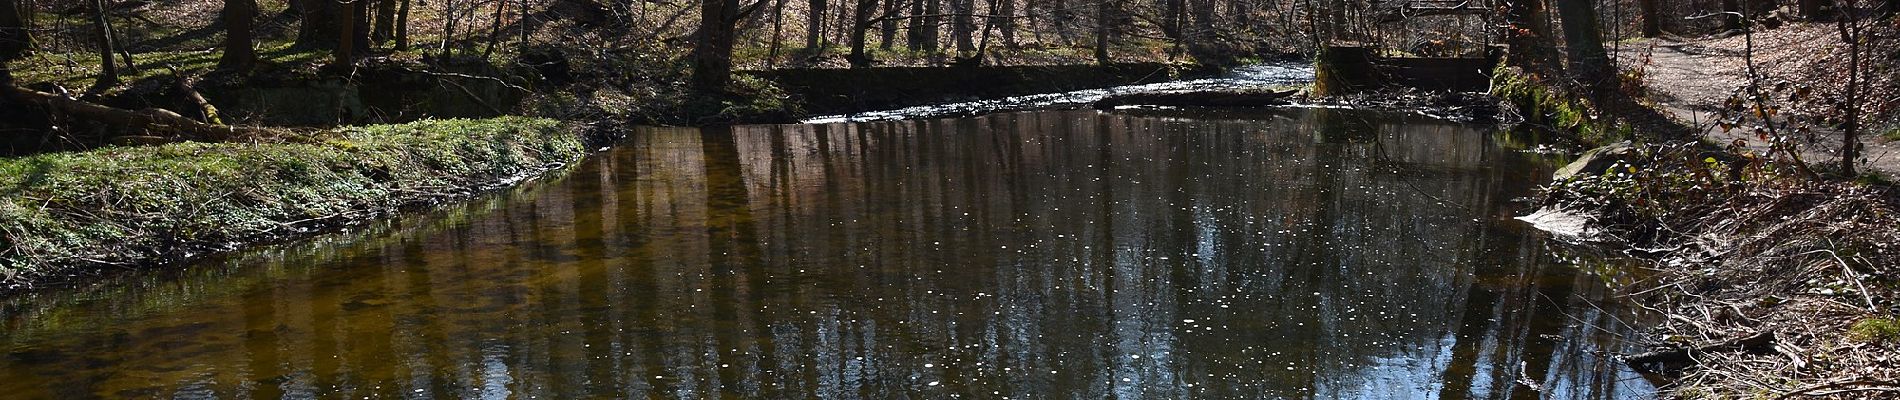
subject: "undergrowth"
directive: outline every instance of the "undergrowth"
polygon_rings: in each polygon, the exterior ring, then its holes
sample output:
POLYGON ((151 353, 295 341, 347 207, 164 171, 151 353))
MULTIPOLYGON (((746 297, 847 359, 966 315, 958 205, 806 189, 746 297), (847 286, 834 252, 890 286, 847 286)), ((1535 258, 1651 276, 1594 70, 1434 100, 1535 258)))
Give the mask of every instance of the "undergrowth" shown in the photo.
POLYGON ((580 137, 553 120, 508 117, 485 120, 436 120, 397 125, 342 128, 323 134, 315 143, 185 143, 156 146, 106 148, 83 152, 55 153, 0 160, 0 283, 12 287, 53 276, 85 273, 88 268, 163 263, 301 231, 348 223, 405 205, 459 195, 575 160, 586 152, 580 137))

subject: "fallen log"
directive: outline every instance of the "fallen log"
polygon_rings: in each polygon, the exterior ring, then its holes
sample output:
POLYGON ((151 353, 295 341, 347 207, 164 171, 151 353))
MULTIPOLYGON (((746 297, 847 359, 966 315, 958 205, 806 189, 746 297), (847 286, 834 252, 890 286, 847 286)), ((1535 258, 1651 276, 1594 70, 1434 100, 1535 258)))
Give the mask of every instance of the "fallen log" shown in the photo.
POLYGON ((202 141, 229 141, 264 138, 274 136, 276 132, 269 129, 250 127, 221 126, 202 123, 168 111, 153 109, 136 111, 114 108, 20 87, 8 85, 0 87, 0 95, 13 102, 36 107, 48 113, 66 116, 77 120, 98 122, 120 130, 125 135, 139 135, 177 138, 202 141))
POLYGON ((1695 347, 1663 349, 1626 356, 1623 361, 1634 369, 1646 372, 1663 372, 1677 370, 1681 366, 1694 363, 1696 359, 1706 354, 1741 351, 1758 353, 1772 351, 1775 339, 1772 331, 1763 331, 1748 336, 1695 347))
POLYGON ((182 73, 175 66, 167 65, 175 78, 175 89, 192 102, 199 108, 203 122, 213 125, 225 125, 218 114, 218 109, 213 105, 195 89, 194 79, 182 73))
POLYGON ((1180 107, 1255 107, 1284 105, 1289 103, 1285 100, 1298 92, 1294 90, 1282 91, 1260 90, 1242 90, 1238 91, 1191 91, 1130 93, 1110 95, 1093 103, 1096 109, 1111 109, 1116 107, 1138 105, 1180 107))

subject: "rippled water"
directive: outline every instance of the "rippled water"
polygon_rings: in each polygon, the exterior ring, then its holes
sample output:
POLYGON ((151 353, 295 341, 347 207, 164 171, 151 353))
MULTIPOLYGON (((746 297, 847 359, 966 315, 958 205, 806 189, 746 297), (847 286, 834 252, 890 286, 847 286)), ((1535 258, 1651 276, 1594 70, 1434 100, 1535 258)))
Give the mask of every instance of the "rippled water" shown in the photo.
POLYGON ((171 272, 131 274, 107 285, 13 299, 0 309, 0 397, 12 399, 110 397, 227 398, 709 398, 1647 398, 1652 384, 1595 352, 1619 349, 1616 334, 1627 332, 1600 278, 1559 259, 1540 236, 1512 218, 1512 198, 1524 195, 1550 168, 1479 129, 1402 116, 1335 110, 1102 114, 1088 111, 1009 113, 969 119, 695 129, 647 129, 558 177, 476 202, 307 243, 263 248, 171 272))
POLYGON ((1117 94, 1171 91, 1209 91, 1247 89, 1272 89, 1313 82, 1314 70, 1308 63, 1281 62, 1232 68, 1213 78, 1172 81, 1149 84, 1131 85, 1057 93, 1039 94, 955 103, 927 105, 890 110, 808 118, 803 122, 816 123, 861 122, 972 115, 1003 111, 1044 110, 1048 109, 1085 107, 1108 96, 1117 94))

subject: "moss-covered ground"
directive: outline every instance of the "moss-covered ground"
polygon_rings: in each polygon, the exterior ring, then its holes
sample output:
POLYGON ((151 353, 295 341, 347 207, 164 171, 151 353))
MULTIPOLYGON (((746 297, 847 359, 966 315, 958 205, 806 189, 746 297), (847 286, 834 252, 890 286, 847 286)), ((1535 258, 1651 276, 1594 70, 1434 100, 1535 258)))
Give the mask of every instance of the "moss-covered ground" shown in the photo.
POLYGON ((579 159, 587 150, 579 136, 554 120, 514 117, 480 120, 434 120, 396 125, 340 128, 317 135, 316 140, 294 143, 184 143, 153 146, 103 148, 84 152, 53 153, 0 160, 0 286, 15 288, 62 277, 81 275, 107 267, 161 264, 254 242, 349 223, 405 206, 458 196, 534 174, 579 159))

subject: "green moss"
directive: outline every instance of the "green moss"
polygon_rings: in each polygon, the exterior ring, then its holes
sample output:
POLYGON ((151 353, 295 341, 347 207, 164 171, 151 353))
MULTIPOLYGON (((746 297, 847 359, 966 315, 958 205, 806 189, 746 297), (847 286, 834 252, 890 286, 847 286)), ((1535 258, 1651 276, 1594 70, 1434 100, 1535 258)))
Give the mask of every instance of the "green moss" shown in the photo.
POLYGON ((1855 340, 1863 342, 1900 342, 1900 318, 1894 317, 1870 317, 1857 322, 1849 330, 1849 337, 1855 340))
POLYGON ((1600 118, 1597 109, 1586 99, 1556 90, 1550 85, 1540 83, 1536 78, 1501 65, 1493 73, 1492 94, 1517 107, 1527 123, 1574 132, 1585 141, 1595 144, 1609 143, 1635 137, 1632 126, 1600 118))
POLYGON ((318 143, 237 144, 233 143, 185 143, 143 147, 125 147, 0 159, 0 281, 18 281, 87 265, 142 264, 180 257, 386 210, 406 204, 454 195, 577 159, 585 150, 578 137, 551 120, 511 117, 486 120, 437 120, 395 125, 343 128, 330 132, 318 143))
POLYGON ((1900 127, 1894 127, 1883 132, 1881 136, 1884 140, 1889 141, 1900 141, 1900 127))

